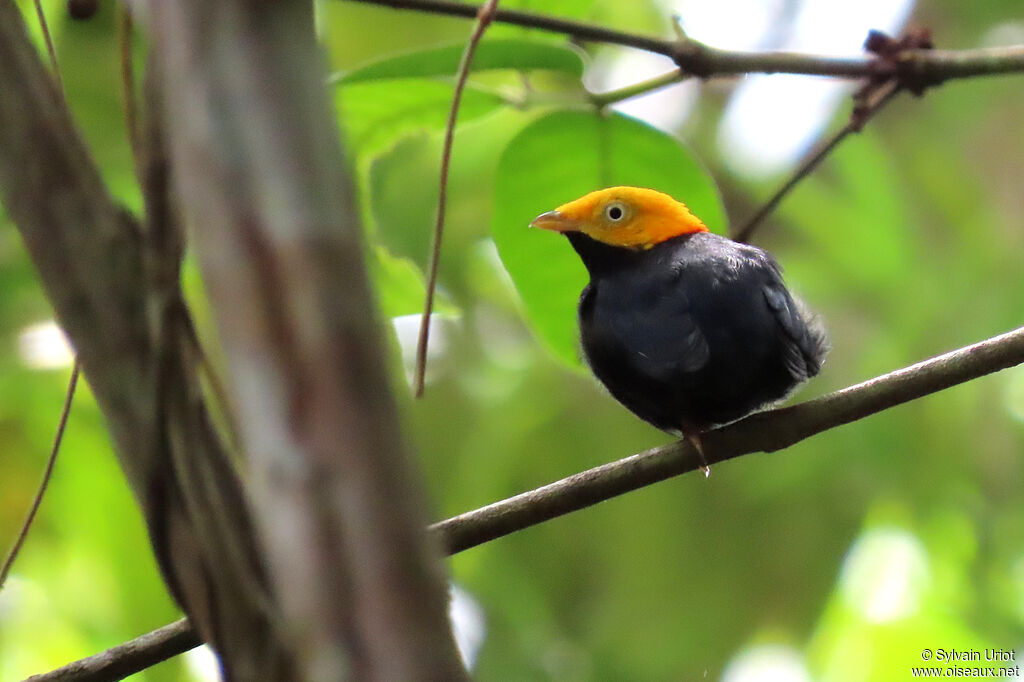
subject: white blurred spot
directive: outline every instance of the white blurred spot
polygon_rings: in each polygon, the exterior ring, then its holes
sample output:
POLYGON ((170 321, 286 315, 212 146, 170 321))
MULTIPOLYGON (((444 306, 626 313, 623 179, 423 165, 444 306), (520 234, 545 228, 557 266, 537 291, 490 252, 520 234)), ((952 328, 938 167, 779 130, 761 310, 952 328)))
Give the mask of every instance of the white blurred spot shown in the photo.
POLYGON ((791 38, 783 44, 784 49, 828 54, 851 55, 861 54, 864 41, 872 28, 894 35, 901 29, 913 6, 913 0, 862 0, 858 2, 835 2, 831 0, 803 0, 795 19, 791 38))
POLYGON ((1007 380, 1005 392, 1005 398, 1007 407, 1011 415, 1019 421, 1024 422, 1024 366, 1007 369, 1007 380))
POLYGON ((849 606, 869 622, 883 623, 911 616, 919 610, 922 597, 930 578, 926 549, 914 535, 902 528, 871 528, 855 541, 845 560, 840 577, 840 589, 849 606))
POLYGON ((665 2, 667 8, 676 12, 680 18, 680 23, 689 37, 717 48, 735 50, 751 50, 764 48, 770 30, 779 20, 781 15, 791 3, 780 0, 718 0, 712 3, 705 0, 679 0, 675 2, 665 2))
POLYGON ((722 682, 811 682, 811 678, 800 653, 791 647, 775 644, 755 645, 739 652, 727 665, 723 673, 722 682))
POLYGON ((567 639, 557 638, 547 643, 538 662, 550 680, 586 680, 594 678, 594 666, 590 654, 586 649, 567 639))
POLYGON ((191 678, 197 682, 220 682, 220 666, 217 656, 209 646, 204 644, 185 653, 184 657, 185 663, 191 678))
POLYGON ((464 664, 470 672, 474 667, 477 655, 486 635, 486 623, 483 610, 475 599, 467 592, 455 584, 451 584, 449 612, 455 639, 464 664))
POLYGON ((46 322, 34 324, 23 329, 19 335, 19 354, 23 363, 33 369, 56 369, 72 366, 74 359, 74 353, 67 339, 62 330, 55 321, 51 320, 46 322))
MULTIPOLYGON (((435 313, 431 315, 425 380, 428 384, 437 375, 436 366, 446 353, 457 316, 435 313)), ((401 351, 406 376, 411 385, 415 371, 417 347, 422 314, 411 314, 392 318, 392 322, 401 351)))
MULTIPOLYGON (((485 617, 481 606, 464 590, 452 583, 449 613, 456 642, 464 664, 469 671, 473 669, 477 655, 486 635, 485 617)), ((190 677, 197 682, 220 682, 220 666, 217 656, 209 646, 203 645, 186 652, 184 658, 190 677)))
MULTIPOLYGON (((697 84, 692 80, 666 87, 622 101, 612 106, 614 110, 641 120, 655 127, 670 132, 676 131, 686 118, 696 101, 698 92, 697 84)), ((632 50, 609 48, 601 53, 595 61, 592 70, 595 90, 602 92, 632 85, 671 71, 675 68, 674 63, 666 56, 632 50)))
POLYGON ((850 91, 850 86, 838 80, 781 74, 774 76, 753 76, 736 90, 727 107, 720 125, 718 139, 720 149, 733 171, 749 177, 766 177, 781 171, 793 164, 818 138, 840 100, 850 91))
POLYGON ((15 621, 16 616, 20 609, 24 609, 30 602, 45 595, 36 594, 38 588, 33 583, 22 579, 17 573, 10 573, 4 584, 4 588, 0 593, 0 623, 15 621))
MULTIPOLYGON (((728 105, 719 132, 719 145, 733 172, 752 177, 764 177, 784 170, 796 162, 819 136, 842 98, 851 92, 854 86, 846 80, 780 74, 749 76, 737 89, 728 105)), ((802 52, 838 55, 861 54, 863 43, 870 29, 878 29, 894 35, 901 29, 913 6, 913 0, 867 0, 855 3, 837 3, 830 0, 802 0, 794 17, 775 17, 787 21, 787 25, 773 27, 778 39, 768 41, 773 48, 802 52)), ((730 27, 736 23, 722 16, 721 25, 730 27)), ((705 3, 717 11, 721 3, 705 3)), ((695 29, 694 37, 700 39, 700 33, 695 29)))
POLYGON ((999 24, 988 30, 982 37, 980 41, 980 46, 985 47, 991 47, 1013 45, 1024 43, 1024 22, 1016 21, 1018 22, 1007 22, 999 24))

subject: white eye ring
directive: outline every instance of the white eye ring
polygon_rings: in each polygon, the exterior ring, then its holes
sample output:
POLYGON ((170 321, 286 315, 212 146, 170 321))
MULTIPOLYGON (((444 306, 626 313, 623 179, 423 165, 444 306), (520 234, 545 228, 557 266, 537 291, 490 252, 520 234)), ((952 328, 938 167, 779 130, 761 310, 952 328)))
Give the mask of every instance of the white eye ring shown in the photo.
POLYGON ((627 216, 627 209, 625 205, 620 202, 613 202, 606 206, 603 213, 608 221, 615 223, 622 221, 627 216))

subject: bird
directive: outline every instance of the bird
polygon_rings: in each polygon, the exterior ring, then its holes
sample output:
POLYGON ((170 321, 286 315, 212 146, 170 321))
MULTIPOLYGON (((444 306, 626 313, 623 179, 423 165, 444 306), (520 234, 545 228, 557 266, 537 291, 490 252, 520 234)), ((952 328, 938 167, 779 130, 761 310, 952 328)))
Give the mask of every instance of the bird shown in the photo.
POLYGON ((701 439, 704 432, 780 402, 807 379, 818 374, 831 345, 823 324, 785 285, 781 268, 768 251, 715 234, 681 202, 662 192, 642 187, 617 186, 594 191, 535 217, 530 226, 564 234, 588 270, 589 281, 579 297, 578 320, 583 356, 594 374, 614 398, 642 420, 690 441, 701 459, 705 476, 710 474, 701 439))

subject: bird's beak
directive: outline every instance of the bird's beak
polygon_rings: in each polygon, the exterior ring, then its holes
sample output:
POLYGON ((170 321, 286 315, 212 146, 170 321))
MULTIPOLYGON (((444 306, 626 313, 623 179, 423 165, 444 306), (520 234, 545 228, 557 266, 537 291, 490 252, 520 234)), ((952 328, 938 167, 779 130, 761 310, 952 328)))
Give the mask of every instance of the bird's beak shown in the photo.
POLYGON ((536 217, 529 226, 558 232, 567 232, 579 230, 579 225, 577 221, 566 216, 557 210, 553 210, 544 213, 536 217))

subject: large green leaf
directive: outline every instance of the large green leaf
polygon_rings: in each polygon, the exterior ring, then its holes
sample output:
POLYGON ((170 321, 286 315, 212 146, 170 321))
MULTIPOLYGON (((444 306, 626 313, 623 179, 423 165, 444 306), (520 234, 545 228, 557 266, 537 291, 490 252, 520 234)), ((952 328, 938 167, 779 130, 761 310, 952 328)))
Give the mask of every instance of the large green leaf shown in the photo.
MULTIPOLYGON (((503 69, 526 70, 540 69, 559 71, 578 78, 582 76, 584 65, 579 51, 565 43, 555 43, 522 39, 497 39, 483 42, 478 46, 472 64, 472 71, 503 69)), ((454 76, 466 45, 464 41, 459 43, 413 51, 372 61, 347 72, 334 74, 330 81, 343 85, 366 81, 438 76, 454 76)))
MULTIPOLYGON (((394 256, 382 247, 376 246, 372 251, 372 255, 369 260, 369 269, 379 307, 383 316, 389 318, 419 313, 423 310, 426 289, 424 275, 411 260, 394 256)), ((438 291, 434 303, 434 313, 455 314, 457 309, 442 291, 438 291)))
MULTIPOLYGON (((394 255, 409 258, 424 268, 435 223, 439 189, 438 178, 443 132, 437 131, 431 134, 414 135, 403 139, 373 161, 366 176, 369 189, 368 202, 375 238, 394 255)), ((453 148, 448 186, 448 199, 442 261, 442 280, 449 264, 456 263, 464 254, 463 249, 488 234, 493 185, 501 152, 518 132, 535 118, 536 114, 505 108, 477 120, 457 126, 453 148)))
MULTIPOLYGON (((358 154, 372 154, 380 151, 404 136, 417 131, 429 131, 443 129, 451 106, 453 87, 450 83, 420 79, 401 79, 386 81, 371 81, 354 84, 337 89, 336 102, 349 148, 358 154)), ((459 112, 460 124, 487 114, 503 104, 499 97, 473 90, 465 90, 459 112)))
POLYGON ((725 214, 715 184, 691 152, 675 138, 623 115, 602 116, 582 111, 555 111, 527 127, 509 144, 499 164, 492 231, 502 259, 521 295, 528 321, 540 338, 559 358, 571 364, 579 365, 575 307, 580 292, 588 279, 584 268, 568 242, 560 235, 527 228, 530 221, 539 214, 593 190, 614 185, 646 186, 665 192, 685 202, 713 231, 725 233, 725 214))

